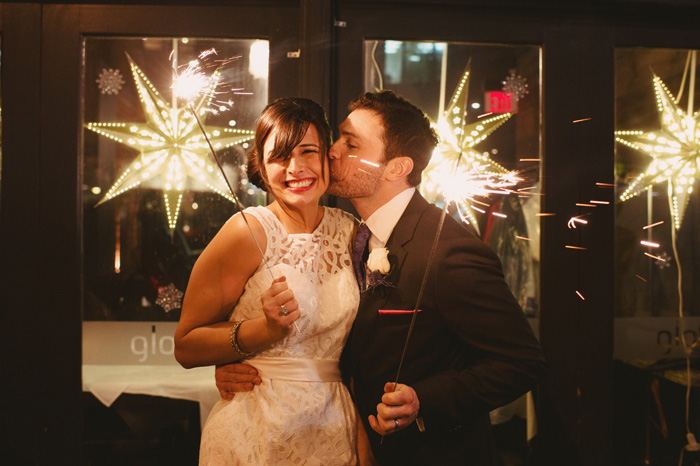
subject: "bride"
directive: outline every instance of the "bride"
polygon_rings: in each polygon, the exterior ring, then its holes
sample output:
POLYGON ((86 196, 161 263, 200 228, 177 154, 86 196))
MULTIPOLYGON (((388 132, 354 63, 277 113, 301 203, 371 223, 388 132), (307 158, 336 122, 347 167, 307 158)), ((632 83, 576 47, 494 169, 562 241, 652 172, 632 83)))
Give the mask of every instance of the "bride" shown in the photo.
POLYGON ((345 465, 357 463, 358 425, 352 400, 340 377, 338 361, 360 301, 350 256, 350 242, 356 225, 352 216, 338 209, 319 207, 319 200, 329 184, 328 153, 331 133, 322 107, 308 99, 284 97, 268 105, 257 123, 254 149, 249 153, 247 168, 250 181, 272 194, 276 200, 266 207, 250 207, 232 217, 208 245, 195 264, 184 299, 181 316, 175 335, 175 358, 186 368, 247 360, 258 369, 263 383, 253 391, 239 394, 231 401, 219 400, 203 428, 200 452, 200 465, 345 465), (264 262, 258 247, 264 251, 264 262))

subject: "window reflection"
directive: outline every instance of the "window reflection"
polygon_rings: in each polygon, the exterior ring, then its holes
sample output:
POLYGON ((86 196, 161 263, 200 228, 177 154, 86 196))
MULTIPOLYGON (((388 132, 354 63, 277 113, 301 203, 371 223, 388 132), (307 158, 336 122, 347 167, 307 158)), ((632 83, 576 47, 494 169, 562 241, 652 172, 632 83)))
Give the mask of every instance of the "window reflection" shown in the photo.
POLYGON ((227 184, 227 180, 245 206, 265 203, 265 194, 248 183, 245 173, 245 157, 255 121, 267 102, 267 90, 269 46, 268 41, 176 38, 137 38, 87 37, 84 42, 83 236, 84 320, 177 321, 183 293, 195 260, 224 222, 237 210, 227 184), (174 75, 183 75, 189 63, 199 58, 198 78, 204 79, 203 91, 191 100, 178 99, 173 93, 174 75), (203 125, 221 162, 226 179, 222 176, 198 124, 203 125))
POLYGON ((486 45, 452 43, 374 40, 365 42, 365 90, 392 89, 423 109, 436 127, 442 141, 424 174, 420 190, 429 201, 443 206, 444 194, 455 201, 450 208, 451 214, 469 224, 500 255, 507 281, 527 315, 535 318, 539 307, 539 223, 540 115, 539 111, 540 53, 539 47, 486 45), (502 181, 515 172, 520 181, 501 189, 489 184, 483 192, 481 179, 475 173, 502 181), (501 194, 504 189, 512 193, 501 194))
POLYGON ((700 384, 698 366, 700 326, 700 264, 697 259, 700 251, 700 237, 698 226, 700 203, 697 186, 698 170, 697 108, 696 51, 677 49, 622 48, 615 51, 616 168, 617 198, 615 232, 616 247, 615 326, 615 380, 614 447, 615 461, 620 464, 684 464, 682 457, 689 442, 688 434, 699 432, 698 418, 692 414, 698 400, 697 388, 700 384))

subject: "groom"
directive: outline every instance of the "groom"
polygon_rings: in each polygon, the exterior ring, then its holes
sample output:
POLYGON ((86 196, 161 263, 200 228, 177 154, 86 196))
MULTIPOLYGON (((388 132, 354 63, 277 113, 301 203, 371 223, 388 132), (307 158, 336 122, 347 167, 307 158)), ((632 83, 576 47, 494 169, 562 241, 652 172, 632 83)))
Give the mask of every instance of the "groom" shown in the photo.
MULTIPOLYGON (((439 239, 401 371, 397 390, 393 386, 411 318, 442 212, 427 202, 415 189, 438 141, 423 112, 390 90, 366 94, 349 103, 350 116, 339 126, 339 138, 330 149, 332 181, 328 193, 349 198, 368 229, 368 246, 362 244, 364 226, 358 229, 355 256, 386 247, 391 270, 386 275, 376 271, 366 278, 360 277, 362 296, 358 314, 341 359, 341 368, 352 384, 357 408, 362 418, 376 459, 382 464, 498 465, 490 430, 489 411, 510 402, 532 389, 544 376, 545 364, 540 348, 518 304, 504 281, 498 257, 479 239, 447 215, 439 239)), ((252 389, 253 376, 245 376, 225 367, 217 370, 217 384, 222 391, 252 389)), ((364 259, 356 271, 365 272, 364 259)))

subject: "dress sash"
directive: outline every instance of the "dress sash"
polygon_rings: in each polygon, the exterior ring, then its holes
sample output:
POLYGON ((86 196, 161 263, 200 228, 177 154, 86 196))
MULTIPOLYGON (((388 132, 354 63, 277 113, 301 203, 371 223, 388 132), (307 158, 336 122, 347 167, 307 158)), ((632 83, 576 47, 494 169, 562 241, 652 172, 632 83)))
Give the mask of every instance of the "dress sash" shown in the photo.
POLYGON ((338 363, 338 360, 330 359, 312 359, 290 358, 271 358, 259 357, 244 361, 257 369, 260 376, 274 380, 300 381, 303 382, 336 382, 342 380, 338 363))

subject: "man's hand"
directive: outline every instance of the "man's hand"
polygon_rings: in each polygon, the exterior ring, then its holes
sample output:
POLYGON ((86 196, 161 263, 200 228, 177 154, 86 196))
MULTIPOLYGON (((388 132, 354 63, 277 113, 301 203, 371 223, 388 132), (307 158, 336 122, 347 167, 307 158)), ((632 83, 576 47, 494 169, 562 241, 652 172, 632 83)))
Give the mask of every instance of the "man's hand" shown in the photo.
POLYGON ((237 363, 223 365, 217 366, 215 372, 216 385, 219 390, 221 397, 225 400, 232 400, 236 392, 252 391, 255 385, 261 384, 261 379, 258 375, 257 370, 249 364, 237 363))
POLYGON ((420 405, 418 398, 414 390, 410 387, 406 385, 398 384, 396 390, 394 390, 394 383, 387 382, 384 387, 385 394, 382 397, 382 402, 377 407, 377 416, 369 415, 369 423, 373 430, 382 435, 387 435, 393 433, 410 425, 417 418, 420 405))

